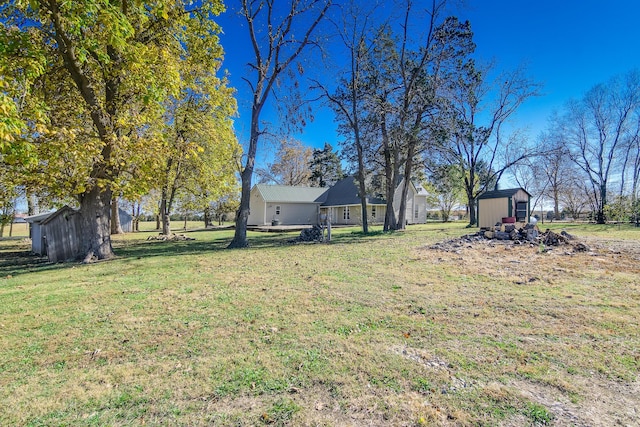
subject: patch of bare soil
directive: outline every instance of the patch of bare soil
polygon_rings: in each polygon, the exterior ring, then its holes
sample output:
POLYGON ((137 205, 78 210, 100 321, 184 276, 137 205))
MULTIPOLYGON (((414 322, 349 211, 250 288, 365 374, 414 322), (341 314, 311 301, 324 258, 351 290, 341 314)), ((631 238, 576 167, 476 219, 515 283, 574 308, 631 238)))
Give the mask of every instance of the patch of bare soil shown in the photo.
MULTIPOLYGON (((618 240, 576 237, 561 239, 557 245, 549 246, 539 241, 533 242, 488 239, 478 235, 469 235, 435 244, 421 249, 437 254, 434 261, 445 264, 453 263, 468 274, 488 275, 520 285, 532 284, 541 282, 554 283, 564 283, 574 277, 580 277, 586 271, 608 277, 611 272, 622 272, 640 277, 640 242, 629 240, 618 240)), ((575 390, 581 390, 578 399, 572 398, 557 387, 524 379, 513 379, 507 385, 494 384, 526 399, 544 406, 553 417, 551 425, 584 427, 591 426, 640 426, 640 377, 630 382, 609 380, 596 374, 588 377, 573 376, 575 390)), ((404 351, 404 356, 426 365, 437 363, 421 354, 404 351)), ((507 427, 526 425, 528 421, 520 414, 502 424, 507 427)))
MULTIPOLYGON (((532 242, 490 239, 474 234, 455 239, 448 240, 423 248, 440 254, 436 262, 454 262, 469 274, 488 274, 503 278, 508 275, 517 285, 534 282, 544 277, 552 281, 553 277, 579 272, 581 266, 587 266, 593 270, 601 270, 605 272, 609 270, 640 274, 640 242, 620 240, 609 240, 575 237, 561 241, 555 245, 546 245, 540 241, 532 242)), ((546 239, 544 232, 540 239, 546 239)))
POLYGON ((630 384, 625 384, 591 378, 587 382, 583 379, 581 387, 591 391, 580 403, 574 404, 556 388, 522 380, 514 380, 508 385, 520 393, 524 397, 545 406, 553 415, 553 425, 558 426, 592 427, 599 426, 640 426, 640 384, 638 380, 630 384))

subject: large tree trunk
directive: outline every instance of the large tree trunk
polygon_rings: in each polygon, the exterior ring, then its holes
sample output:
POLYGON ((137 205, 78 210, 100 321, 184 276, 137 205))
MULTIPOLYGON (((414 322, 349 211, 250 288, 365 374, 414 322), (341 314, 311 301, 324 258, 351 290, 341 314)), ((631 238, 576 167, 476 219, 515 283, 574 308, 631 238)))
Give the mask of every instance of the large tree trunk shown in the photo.
POLYGON ((396 229, 401 230, 405 230, 407 221, 406 214, 407 199, 409 186, 411 185, 411 179, 413 164, 413 159, 415 152, 415 148, 416 142, 415 140, 411 142, 408 148, 407 157, 405 165, 404 174, 404 184, 402 188, 400 205, 397 226, 396 224, 396 229))
MULTIPOLYGON (((172 203, 175 192, 175 181, 171 185, 170 180, 172 167, 174 162, 171 156, 167 161, 165 172, 164 183, 161 190, 160 212, 160 218, 162 226, 162 235, 170 235, 170 215, 172 207, 172 203)), ((175 173, 178 175, 179 171, 175 173)))
POLYGON ((367 197, 365 181, 365 171, 362 146, 359 141, 357 142, 358 156, 358 179, 362 216, 361 214, 362 222, 362 229, 364 234, 368 234, 369 230, 368 227, 367 204, 367 197))
POLYGON ((242 184, 240 205, 237 212, 235 221, 236 223, 234 237, 228 246, 228 248, 241 248, 248 247, 247 236, 247 225, 249 213, 250 194, 253 169, 253 164, 254 156, 251 163, 251 167, 249 167, 249 158, 247 161, 247 165, 241 175, 241 180, 242 184))
POLYGON ((599 189, 600 191, 600 200, 596 214, 596 220, 597 224, 605 224, 606 222, 605 207, 607 203, 607 195, 606 182, 601 184, 599 189))
POLYGON ((368 233, 368 227, 367 204, 366 188, 365 181, 365 177, 364 172, 361 168, 358 173, 358 182, 361 204, 361 210, 362 214, 361 217, 363 233, 366 234, 368 233))
POLYGON ((248 247, 247 234, 247 228, 248 218, 250 211, 250 200, 251 184, 257 150, 258 140, 260 134, 259 129, 259 117, 261 106, 254 102, 254 107, 252 111, 251 133, 246 163, 241 175, 241 198, 235 221, 235 228, 234 237, 227 248, 243 248, 248 247))
POLYGON ((476 209, 476 201, 474 196, 473 198, 473 195, 468 193, 467 196, 468 203, 469 223, 469 227, 475 226, 477 222, 476 209))
POLYGON ((110 259, 114 257, 110 236, 110 210, 112 194, 110 189, 101 190, 95 185, 91 190, 83 194, 80 198, 80 221, 81 233, 80 258, 86 263, 96 260, 110 259))
POLYGON ((160 215, 162 227, 162 235, 170 235, 170 214, 167 201, 165 197, 163 197, 161 202, 160 211, 161 215, 160 215))
POLYGON ((118 197, 113 197, 111 204, 111 234, 125 234, 121 226, 119 214, 119 204, 118 197))
MULTIPOLYGON (((476 210, 476 199, 477 195, 474 191, 476 186, 475 163, 470 162, 469 172, 469 176, 464 178, 464 185, 468 203, 467 207, 469 216, 469 222, 468 227, 472 227, 476 225, 477 221, 476 210)), ((463 168, 464 171, 464 165, 463 168)))
POLYGON ((210 224, 211 226, 211 210, 210 206, 206 206, 204 209, 203 216, 204 214, 204 225, 206 229, 210 224))
POLYGON ((395 180, 391 154, 391 148, 388 135, 384 113, 381 116, 381 128, 384 160, 385 178, 385 192, 386 202, 385 217, 383 231, 388 231, 396 229, 396 220, 393 201, 395 190, 395 180))
POLYGON ((385 219, 383 229, 385 231, 395 230, 397 225, 394 207, 393 204, 394 199, 395 187, 394 180, 390 173, 385 164, 385 179, 386 185, 385 194, 386 200, 385 219))

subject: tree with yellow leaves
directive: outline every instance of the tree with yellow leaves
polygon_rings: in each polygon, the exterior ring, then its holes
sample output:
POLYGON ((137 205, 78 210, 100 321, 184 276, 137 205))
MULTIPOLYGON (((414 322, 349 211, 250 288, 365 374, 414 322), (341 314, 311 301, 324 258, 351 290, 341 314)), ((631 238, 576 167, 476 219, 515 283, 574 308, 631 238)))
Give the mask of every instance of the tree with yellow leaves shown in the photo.
POLYGON ((29 170, 40 176, 48 176, 48 185, 70 191, 77 198, 80 208, 82 242, 79 256, 86 262, 96 259, 107 259, 113 256, 110 235, 110 205, 113 193, 142 192, 151 187, 157 174, 166 163, 167 141, 163 134, 168 99, 180 97, 182 85, 182 63, 189 58, 211 56, 221 58, 217 35, 220 29, 212 18, 224 10, 221 1, 160 0, 152 2, 132 0, 88 0, 80 2, 49 0, 14 0, 6 2, 0 12, 4 48, 0 53, 1 109, 9 112, 1 121, 2 155, 25 159, 27 153, 37 152, 36 167, 29 170), (29 99, 36 115, 30 116, 20 109, 20 93, 5 88, 23 82, 25 99, 29 99), (27 74, 22 71, 24 63, 34 71, 27 74))

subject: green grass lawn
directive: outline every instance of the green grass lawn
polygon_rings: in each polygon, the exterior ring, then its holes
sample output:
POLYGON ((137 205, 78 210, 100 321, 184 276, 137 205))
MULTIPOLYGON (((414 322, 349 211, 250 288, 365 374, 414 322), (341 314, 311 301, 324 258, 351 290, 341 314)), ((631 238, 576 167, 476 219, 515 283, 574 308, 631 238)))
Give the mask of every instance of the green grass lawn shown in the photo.
MULTIPOLYGON (((249 233, 250 249, 226 250, 234 230, 201 230, 187 233, 195 241, 173 242, 146 241, 152 230, 113 237, 118 259, 92 264, 50 264, 28 255, 27 240, 0 240, 0 425, 436 425, 543 425, 557 417, 551 404, 520 391, 524 383, 542 389, 578 408, 590 399, 595 385, 617 387, 638 385, 640 292, 636 257, 602 247, 597 254, 555 255, 531 249, 506 267, 489 268, 482 256, 428 250, 428 245, 474 231, 456 223, 412 226, 405 232, 383 234, 378 226, 368 237, 351 228, 335 229, 331 244, 289 244, 298 233, 249 233), (513 278, 521 264, 529 273, 524 283, 513 278)), ((550 224, 596 242, 618 239, 634 247, 640 237, 640 230, 629 227, 550 224)))

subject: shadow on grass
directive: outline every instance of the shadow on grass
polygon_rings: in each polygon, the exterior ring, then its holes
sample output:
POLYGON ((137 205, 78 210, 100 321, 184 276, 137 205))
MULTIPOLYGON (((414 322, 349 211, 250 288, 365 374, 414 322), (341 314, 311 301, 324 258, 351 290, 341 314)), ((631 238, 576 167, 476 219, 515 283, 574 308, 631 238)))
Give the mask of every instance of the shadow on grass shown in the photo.
POLYGON ((0 250, 0 278, 4 278, 32 272, 41 272, 61 269, 76 264, 50 263, 47 257, 38 256, 27 250, 0 250))
MULTIPOLYGON (((239 258, 244 250, 283 249, 300 244, 324 244, 319 242, 307 243, 296 243, 292 241, 300 234, 296 232, 274 233, 268 233, 250 232, 248 236, 249 248, 233 249, 226 249, 232 238, 230 233, 223 230, 198 230, 191 232, 182 232, 186 236, 194 236, 196 240, 175 241, 146 240, 145 235, 155 236, 155 233, 143 232, 135 235, 133 239, 114 240, 113 245, 117 260, 125 260, 141 259, 153 257, 190 255, 199 254, 212 254, 223 251, 237 251, 239 258)), ((35 272, 43 272, 68 268, 76 267, 79 262, 50 263, 46 257, 34 255, 31 251, 24 249, 19 250, 14 246, 2 245, 0 249, 0 278, 35 272)), ((366 235, 360 231, 342 230, 333 234, 332 241, 327 245, 340 244, 356 244, 369 242, 373 239, 387 238, 401 233, 395 232, 384 232, 380 230, 372 231, 366 235)))
MULTIPOLYGON (((299 235, 299 232, 250 232, 247 239, 250 247, 227 249, 233 237, 226 233, 218 237, 192 240, 184 241, 165 241, 145 240, 125 241, 113 246, 118 258, 140 258, 156 256, 167 256, 188 254, 209 253, 224 251, 237 251, 240 255, 244 250, 266 249, 285 248, 301 244, 324 244, 320 242, 294 242, 299 235)), ((390 234, 377 230, 366 235, 359 231, 347 232, 343 232, 334 234, 331 244, 341 243, 346 244, 364 243, 370 238, 385 236, 390 234)), ((199 233, 216 233, 217 230, 200 231, 181 233, 188 236, 199 233)))
MULTIPOLYGON (((216 252, 228 250, 241 251, 245 249, 226 249, 231 240, 231 236, 226 233, 223 235, 202 239, 196 236, 195 240, 179 241, 144 240, 124 241, 114 245, 114 250, 119 258, 140 258, 156 256, 165 256, 216 252)), ((250 245, 249 249, 262 249, 280 247, 289 245, 288 241, 295 238, 297 234, 287 233, 256 233, 255 235, 251 235, 248 239, 250 245)), ((215 230, 202 231, 181 233, 189 237, 196 233, 200 234, 219 233, 215 230)))

